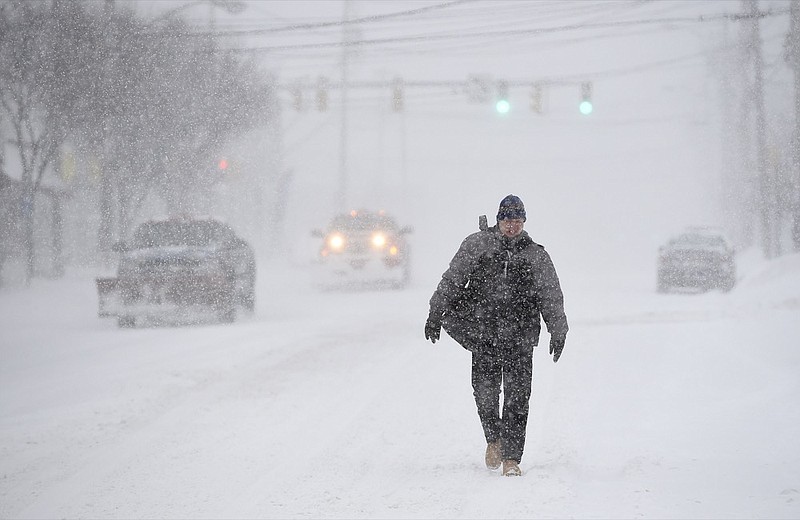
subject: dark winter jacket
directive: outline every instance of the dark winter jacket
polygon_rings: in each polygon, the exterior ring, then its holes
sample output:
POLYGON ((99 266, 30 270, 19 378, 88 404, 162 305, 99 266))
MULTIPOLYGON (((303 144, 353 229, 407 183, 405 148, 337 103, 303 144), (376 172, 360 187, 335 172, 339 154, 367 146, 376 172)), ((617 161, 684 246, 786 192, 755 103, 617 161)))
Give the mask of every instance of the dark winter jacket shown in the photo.
POLYGON ((504 237, 496 226, 470 235, 463 241, 430 300, 431 315, 442 317, 443 327, 453 339, 469 350, 492 348, 498 338, 500 342, 536 346, 539 339, 541 314, 551 335, 565 337, 568 330, 567 318, 564 311, 563 296, 556 271, 549 255, 541 245, 535 243, 525 231, 513 238, 504 237))

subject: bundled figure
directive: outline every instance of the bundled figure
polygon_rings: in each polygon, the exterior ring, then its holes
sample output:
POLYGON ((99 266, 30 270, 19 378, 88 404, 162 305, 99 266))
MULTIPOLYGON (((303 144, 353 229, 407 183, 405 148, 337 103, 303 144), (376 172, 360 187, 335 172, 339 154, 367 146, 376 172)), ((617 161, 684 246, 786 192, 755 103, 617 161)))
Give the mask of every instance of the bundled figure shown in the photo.
POLYGON ((519 465, 524 449, 533 371, 533 348, 538 345, 542 317, 550 334, 550 353, 556 363, 563 350, 568 327, 559 279, 549 254, 523 230, 526 214, 523 202, 516 195, 509 195, 501 201, 495 226, 489 228, 483 219, 481 230, 464 239, 430 300, 430 311, 425 327, 425 338, 434 343, 439 339, 442 327, 455 340, 472 353, 472 384, 479 416, 487 443, 485 461, 490 470, 503 466, 502 473, 507 476, 521 476, 519 465), (503 403, 499 402, 502 387, 503 403))

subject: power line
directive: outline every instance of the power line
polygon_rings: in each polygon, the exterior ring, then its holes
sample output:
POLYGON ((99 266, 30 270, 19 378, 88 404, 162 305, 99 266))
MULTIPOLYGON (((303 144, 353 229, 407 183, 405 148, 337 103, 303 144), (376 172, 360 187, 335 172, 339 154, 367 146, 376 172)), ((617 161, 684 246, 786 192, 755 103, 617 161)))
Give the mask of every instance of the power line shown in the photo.
MULTIPOLYGON (((399 18, 401 23, 405 24, 410 20, 401 20, 409 15, 421 14, 425 11, 441 10, 463 3, 470 3, 467 9, 455 10, 448 10, 446 17, 415 16, 413 20, 415 27, 428 23, 436 24, 439 28, 444 20, 451 27, 465 17, 470 21, 479 20, 482 24, 491 23, 503 25, 536 22, 540 23, 548 19, 573 19, 579 15, 590 15, 597 14, 605 17, 622 10, 639 9, 644 3, 640 0, 604 0, 600 2, 540 2, 521 2, 501 3, 496 1, 484 2, 477 0, 462 0, 462 2, 452 2, 409 11, 360 18, 347 21, 332 21, 290 25, 286 27, 231 29, 218 34, 235 36, 253 34, 264 34, 302 28, 310 29, 321 28, 333 28, 346 25, 377 21, 394 21, 399 18), (472 5, 476 6, 480 10, 470 9, 472 5)), ((236 20, 234 25, 242 27, 241 23, 236 20)), ((251 26, 264 24, 251 22, 251 26)))
POLYGON ((218 36, 245 36, 269 34, 289 31, 313 29, 333 27, 339 27, 349 25, 355 25, 417 15, 425 12, 449 8, 457 5, 475 1, 477 0, 454 0, 449 2, 403 11, 379 15, 375 15, 347 20, 337 20, 337 21, 296 24, 274 28, 222 31, 217 33, 218 36))
MULTIPOLYGON (((372 45, 382 45, 390 43, 429 42, 448 40, 460 40, 472 38, 491 38, 512 36, 539 35, 582 30, 629 27, 647 25, 689 23, 701 23, 725 20, 739 21, 755 18, 762 18, 789 14, 788 8, 774 11, 764 11, 754 14, 739 14, 723 13, 712 15, 702 15, 694 17, 678 17, 623 21, 570 24, 553 27, 494 31, 485 31, 468 33, 421 35, 318 43, 286 44, 269 46, 227 49, 234 52, 266 52, 295 49, 313 49, 348 46, 353 47, 372 45)), ((199 36, 203 33, 192 33, 199 36)))

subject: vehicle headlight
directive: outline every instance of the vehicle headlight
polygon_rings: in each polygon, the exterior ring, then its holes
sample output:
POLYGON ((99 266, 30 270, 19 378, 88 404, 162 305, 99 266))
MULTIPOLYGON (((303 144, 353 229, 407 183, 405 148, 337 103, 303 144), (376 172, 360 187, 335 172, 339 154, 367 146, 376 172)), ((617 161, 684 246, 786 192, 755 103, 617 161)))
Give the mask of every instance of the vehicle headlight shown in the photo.
POLYGON ((327 239, 327 244, 329 248, 333 251, 337 252, 341 251, 344 247, 345 243, 345 238, 342 234, 338 233, 334 233, 329 235, 327 239))
POLYGON ((382 232, 377 232, 372 235, 371 239, 371 243, 374 248, 379 249, 384 248, 387 242, 387 238, 382 232))

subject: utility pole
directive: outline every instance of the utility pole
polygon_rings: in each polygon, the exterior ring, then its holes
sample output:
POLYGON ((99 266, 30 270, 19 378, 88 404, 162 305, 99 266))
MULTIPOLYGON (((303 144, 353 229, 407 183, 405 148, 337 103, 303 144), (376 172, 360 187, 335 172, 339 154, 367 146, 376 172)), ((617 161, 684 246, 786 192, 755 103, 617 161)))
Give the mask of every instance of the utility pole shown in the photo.
POLYGON ((794 73, 794 102, 795 124, 791 154, 794 179, 792 183, 795 191, 792 198, 792 238, 794 251, 800 251, 800 3, 796 1, 791 3, 790 14, 791 18, 790 31, 787 37, 785 49, 785 59, 794 73))
POLYGON ((760 224, 762 250, 766 258, 772 258, 776 255, 775 240, 775 202, 774 183, 768 169, 766 153, 766 119, 764 103, 763 80, 763 60, 759 27, 761 14, 758 8, 758 0, 745 0, 746 15, 749 20, 749 47, 752 53, 753 61, 753 77, 752 100, 755 112, 755 135, 758 172, 758 204, 760 224))
MULTIPOLYGON (((114 0, 106 0, 103 7, 103 11, 112 48, 111 54, 102 64, 104 70, 100 79, 103 83, 103 91, 104 115, 99 134, 93 136, 93 150, 100 165, 100 173, 99 206, 100 220, 98 229, 97 248, 103 268, 109 268, 111 264, 111 246, 113 235, 113 225, 116 214, 114 203, 114 178, 115 174, 109 164, 109 154, 107 153, 109 129, 108 102, 111 75, 114 74, 114 64, 118 44, 119 45, 116 28, 115 10, 116 6, 114 0)), ((120 234, 119 239, 125 239, 124 232, 120 225, 120 234)))
POLYGON ((720 174, 721 186, 721 200, 725 226, 739 248, 751 246, 752 238, 750 231, 752 224, 751 218, 753 202, 750 193, 750 171, 745 166, 748 157, 745 146, 743 121, 746 110, 737 109, 737 84, 729 79, 734 74, 741 75, 742 60, 738 56, 738 49, 733 45, 730 30, 731 22, 726 20, 723 24, 723 35, 722 48, 726 49, 717 63, 718 88, 721 94, 718 98, 721 117, 721 170, 720 174))
POLYGON ((347 140, 348 126, 348 71, 351 35, 348 24, 350 13, 350 0, 345 0, 343 4, 342 33, 341 76, 341 111, 340 144, 339 183, 335 193, 336 199, 333 206, 338 208, 340 212, 347 209, 348 179, 348 144, 347 140))

